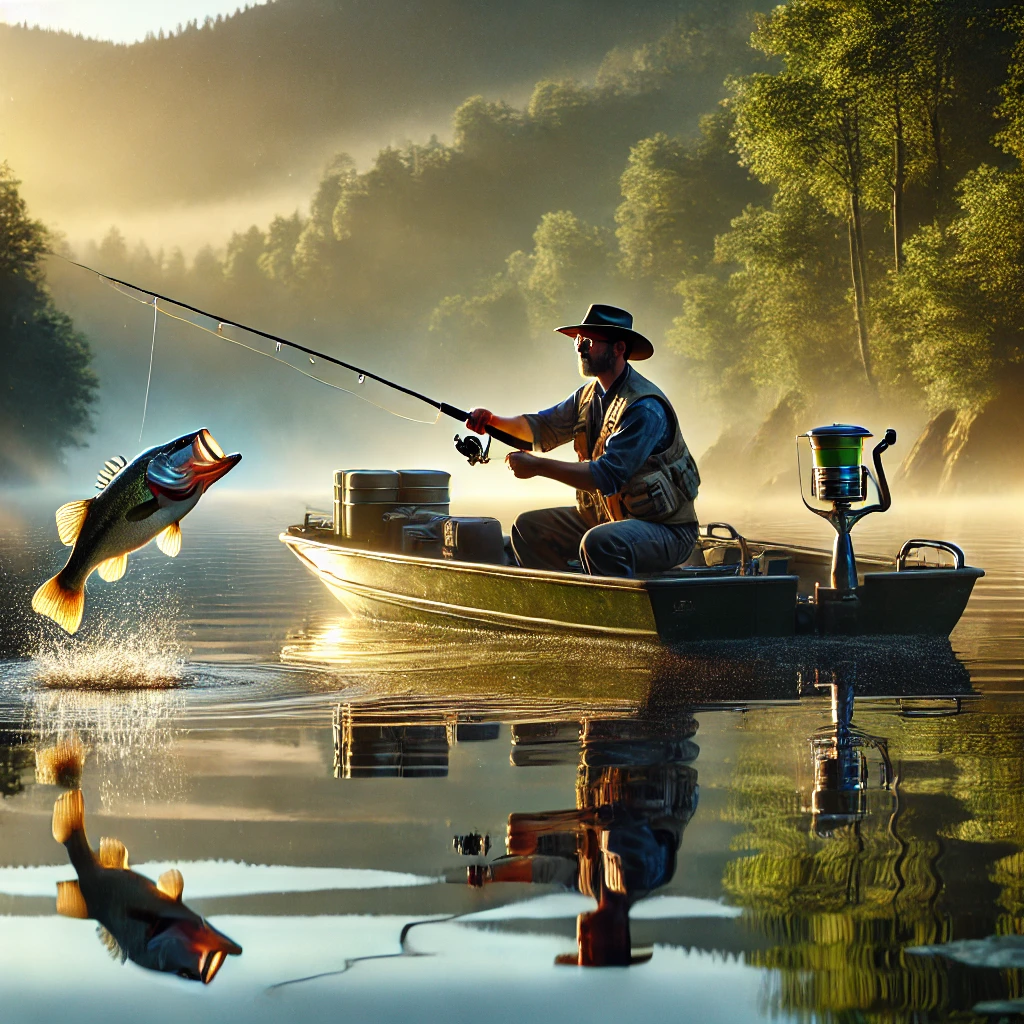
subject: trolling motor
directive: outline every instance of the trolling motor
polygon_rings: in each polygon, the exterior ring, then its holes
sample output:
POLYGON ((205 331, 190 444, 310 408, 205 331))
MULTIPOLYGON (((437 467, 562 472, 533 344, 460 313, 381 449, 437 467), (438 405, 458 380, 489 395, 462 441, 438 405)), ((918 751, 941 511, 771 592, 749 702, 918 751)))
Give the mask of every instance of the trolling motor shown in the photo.
POLYGON ((457 433, 454 438, 454 442, 457 452, 467 458, 469 465, 484 464, 489 463, 489 451, 492 439, 489 435, 484 446, 476 436, 468 435, 463 439, 457 433))
POLYGON ((817 603, 840 601, 850 605, 858 603, 857 589, 858 581, 857 568, 850 533, 855 524, 870 513, 889 510, 891 498, 881 459, 882 453, 896 442, 896 432, 890 427, 872 451, 874 477, 863 463, 863 444, 872 434, 864 427, 842 424, 814 428, 797 438, 798 471, 800 475, 801 499, 808 509, 830 522, 836 532, 831 570, 831 592, 819 586, 816 590, 817 603), (800 441, 807 438, 811 451, 810 495, 818 504, 812 505, 804 494, 804 480, 800 458, 800 441), (856 508, 851 506, 867 501, 869 479, 873 482, 879 499, 876 503, 856 508))

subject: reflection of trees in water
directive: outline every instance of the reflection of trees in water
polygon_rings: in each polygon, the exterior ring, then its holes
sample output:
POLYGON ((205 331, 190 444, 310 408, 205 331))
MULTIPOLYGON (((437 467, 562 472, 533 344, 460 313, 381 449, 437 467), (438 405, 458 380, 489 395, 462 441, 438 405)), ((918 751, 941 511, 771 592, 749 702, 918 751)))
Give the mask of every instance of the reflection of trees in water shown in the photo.
POLYGON ((765 940, 765 946, 746 955, 753 965, 774 969, 766 999, 772 1009, 837 1014, 861 1011, 872 1020, 913 1020, 918 1013, 953 1008, 967 1010, 981 998, 1015 997, 1023 990, 1019 974, 1010 971, 970 972, 943 959, 907 954, 906 948, 1005 931, 1024 932, 1024 851, 996 861, 1006 840, 1024 840, 1020 785, 1024 763, 1024 716, 991 714, 908 720, 885 716, 883 728, 902 775, 895 802, 869 801, 868 814, 821 838, 814 835, 797 786, 797 776, 806 772, 808 723, 806 716, 770 714, 746 717, 739 728, 743 740, 734 772, 726 818, 743 826, 732 847, 748 853, 728 863, 722 883, 727 893, 746 910, 745 923, 765 940), (987 881, 1001 887, 998 897, 987 881))

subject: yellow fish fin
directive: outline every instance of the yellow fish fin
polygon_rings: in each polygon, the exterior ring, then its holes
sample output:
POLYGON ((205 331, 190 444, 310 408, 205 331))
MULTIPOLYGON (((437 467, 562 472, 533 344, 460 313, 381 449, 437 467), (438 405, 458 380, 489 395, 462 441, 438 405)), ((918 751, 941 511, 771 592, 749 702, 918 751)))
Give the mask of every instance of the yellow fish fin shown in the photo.
POLYGON ((127 567, 128 555, 125 553, 105 560, 96 567, 97 572, 104 581, 109 582, 113 582, 121 578, 124 574, 127 567))
POLYGON ((68 503, 60 507, 56 513, 56 521, 60 540, 66 546, 73 546, 80 532, 88 511, 92 499, 84 499, 68 503))
POLYGON ((86 919, 90 917, 78 880, 57 882, 56 910, 58 914, 65 917, 81 919, 86 919))
POLYGON ((55 840, 59 843, 66 843, 75 832, 84 830, 84 801, 81 789, 76 789, 64 794, 55 801, 52 824, 52 833, 55 840))
POLYGON ((84 609, 85 593, 83 589, 77 591, 62 585, 59 574, 39 587, 33 596, 32 603, 33 610, 52 619, 70 634, 76 632, 81 622, 84 609))
POLYGON ((100 841, 99 862, 103 868, 128 870, 128 852, 124 844, 116 838, 102 837, 100 841))
POLYGON ((100 925, 97 929, 97 935, 103 945, 106 949, 112 959, 119 961, 123 964, 127 959, 127 955, 120 945, 115 937, 104 926, 100 925))
POLYGON ((156 540, 159 549, 166 555, 170 557, 176 557, 179 553, 181 549, 182 539, 180 524, 176 522, 171 524, 157 535, 156 540))
POLYGON ((165 895, 174 900, 181 901, 183 890, 183 877, 179 870, 172 868, 160 875, 157 884, 157 888, 165 895))

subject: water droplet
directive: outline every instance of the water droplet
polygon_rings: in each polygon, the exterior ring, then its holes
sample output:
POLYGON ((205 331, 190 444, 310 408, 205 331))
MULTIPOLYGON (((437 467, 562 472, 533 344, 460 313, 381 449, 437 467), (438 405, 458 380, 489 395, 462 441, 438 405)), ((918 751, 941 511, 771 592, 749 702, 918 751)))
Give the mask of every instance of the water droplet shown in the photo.
POLYGON ((217 326, 217 333, 222 333, 225 325, 221 322, 219 322, 217 326))
POLYGON ((277 342, 275 348, 276 353, 281 351, 281 342, 277 342))
POLYGON ((358 382, 359 384, 363 384, 365 379, 365 375, 361 373, 358 376, 358 382))
POLYGON ((314 359, 313 357, 309 357, 309 362, 312 366, 314 363, 314 359))

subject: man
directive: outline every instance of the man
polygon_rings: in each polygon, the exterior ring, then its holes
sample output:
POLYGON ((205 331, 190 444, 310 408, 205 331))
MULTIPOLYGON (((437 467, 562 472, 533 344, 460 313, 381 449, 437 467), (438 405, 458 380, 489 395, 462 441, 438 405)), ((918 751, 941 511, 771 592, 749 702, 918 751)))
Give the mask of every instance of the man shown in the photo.
POLYGON ((581 376, 592 379, 562 403, 537 413, 502 418, 483 408, 472 409, 466 426, 481 434, 489 424, 532 444, 535 451, 546 452, 572 440, 579 460, 575 463, 548 459, 524 452, 512 452, 505 459, 518 479, 544 476, 577 489, 577 507, 536 510, 519 515, 512 528, 512 543, 517 560, 523 567, 565 571, 579 568, 592 575, 630 577, 667 570, 687 559, 697 539, 698 526, 693 504, 699 483, 698 471, 680 432, 677 417, 667 397, 629 364, 653 356, 652 342, 632 329, 632 315, 617 307, 594 303, 580 324, 555 329, 574 339, 581 376))

